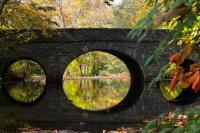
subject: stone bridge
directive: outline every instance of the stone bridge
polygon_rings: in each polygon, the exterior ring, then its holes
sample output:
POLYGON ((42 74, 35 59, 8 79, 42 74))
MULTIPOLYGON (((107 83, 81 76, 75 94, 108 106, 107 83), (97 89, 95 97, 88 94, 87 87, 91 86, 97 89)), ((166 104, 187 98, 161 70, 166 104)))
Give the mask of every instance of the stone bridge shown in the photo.
MULTIPOLYGON (((46 73, 47 80, 46 91, 39 100, 32 104, 28 105, 23 105, 13 101, 7 96, 5 94, 2 85, 0 89, 0 120, 13 120, 31 123, 33 126, 37 126, 45 128, 65 128, 82 131, 90 131, 97 132, 102 129, 107 128, 114 128, 122 126, 130 126, 137 123, 140 123, 144 118, 155 117, 162 113, 164 113, 175 109, 178 107, 183 109, 193 105, 200 105, 199 96, 193 103, 185 104, 184 99, 191 98, 186 95, 183 97, 183 104, 178 104, 167 101, 162 95, 159 89, 159 85, 155 85, 151 89, 147 89, 147 86, 159 70, 161 65, 166 64, 168 56, 172 50, 169 48, 168 52, 164 54, 159 64, 150 70, 144 68, 144 62, 153 52, 158 43, 168 35, 166 31, 158 30, 154 30, 150 32, 143 42, 137 44, 136 40, 131 40, 127 39, 127 35, 130 30, 128 29, 66 29, 64 30, 51 30, 52 37, 48 38, 41 36, 41 31, 35 30, 34 32, 38 34, 38 38, 28 44, 20 44, 12 47, 8 53, 0 53, 0 72, 1 77, 12 62, 22 59, 30 59, 40 64, 46 73), (65 96, 62 85, 62 80, 64 72, 68 64, 74 59, 80 55, 90 51, 102 51, 110 53, 118 57, 125 62, 130 71, 132 84, 131 85, 130 90, 126 98, 118 105, 110 110, 100 111, 84 111, 74 106, 65 96)), ((3 32, 0 33, 0 38, 4 39, 3 32)))

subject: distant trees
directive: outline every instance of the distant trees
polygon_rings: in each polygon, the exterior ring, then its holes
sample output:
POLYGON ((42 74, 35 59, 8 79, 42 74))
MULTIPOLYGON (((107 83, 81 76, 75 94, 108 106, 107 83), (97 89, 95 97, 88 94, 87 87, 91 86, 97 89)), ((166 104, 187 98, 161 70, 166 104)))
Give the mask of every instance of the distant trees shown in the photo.
POLYGON ((0 0, 0 12, 1 16, 0 21, 0 25, 8 28, 9 27, 20 29, 21 28, 30 28, 28 29, 37 28, 70 28, 114 28, 131 28, 140 18, 144 17, 151 8, 151 7, 144 3, 145 0, 126 0, 122 1, 120 5, 114 4, 114 0, 106 0, 108 1, 102 0, 0 0))
POLYGON ((112 27, 113 19, 112 11, 112 7, 107 6, 104 2, 103 0, 64 0, 63 3, 63 12, 65 15, 66 25, 67 27, 78 28, 88 28, 86 27, 95 28, 102 28, 100 27, 108 28, 112 27))
POLYGON ((114 21, 115 19, 114 23, 114 27, 121 28, 132 28, 141 18, 145 17, 152 8, 152 7, 147 4, 146 4, 145 0, 123 0, 122 3, 114 8, 114 21))
POLYGON ((5 81, 11 81, 9 80, 13 81, 29 79, 33 78, 35 76, 39 76, 40 78, 45 76, 44 70, 42 69, 40 65, 35 62, 31 60, 19 60, 21 61, 14 62, 7 70, 4 76, 5 81))
POLYGON ((103 52, 99 51, 95 51, 93 52, 89 52, 80 56, 72 61, 68 66, 65 73, 65 76, 109 76, 113 74, 118 74, 125 73, 128 75, 129 72, 126 66, 121 60, 114 56, 108 53, 103 52))

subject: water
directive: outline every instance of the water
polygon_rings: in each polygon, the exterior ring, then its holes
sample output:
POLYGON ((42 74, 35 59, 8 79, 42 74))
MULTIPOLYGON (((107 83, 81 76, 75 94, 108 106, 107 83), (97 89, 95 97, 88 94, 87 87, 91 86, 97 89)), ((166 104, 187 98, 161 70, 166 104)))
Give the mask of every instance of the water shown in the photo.
POLYGON ((102 79, 98 79, 96 80, 65 80, 63 81, 63 85, 64 91, 68 99, 76 106, 82 109, 86 110, 95 111, 108 109, 120 103, 126 96, 129 90, 130 85, 130 81, 122 80, 114 80, 102 79))
POLYGON ((171 80, 163 80, 162 82, 161 80, 160 87, 161 91, 165 99, 169 101, 176 99, 181 93, 183 89, 177 86, 176 85, 175 89, 172 91, 171 92, 170 85, 171 80))
POLYGON ((35 101, 39 98, 40 98, 43 93, 45 90, 45 83, 42 79, 41 81, 34 81, 20 82, 8 83, 3 85, 4 88, 6 92, 13 100, 23 103, 30 103, 35 101))
MULTIPOLYGON (((63 86, 64 92, 66 95, 66 99, 70 100, 74 105, 82 109, 87 110, 96 111, 101 110, 108 109, 120 103, 126 96, 129 90, 130 86, 130 81, 128 80, 112 79, 98 79, 92 80, 88 79, 86 80, 64 80, 63 82, 63 86)), ((43 80, 29 80, 31 81, 17 82, 11 82, 5 83, 4 82, 3 87, 8 96, 14 100, 21 103, 29 103, 34 102, 41 97, 45 90, 46 82, 43 80)))
MULTIPOLYGON (((66 99, 70 100, 75 106, 85 110, 95 111, 107 109, 111 108, 115 106, 121 102, 126 96, 129 90, 130 86, 130 82, 129 80, 111 79, 98 79, 92 80, 88 79, 86 80, 64 80, 63 82, 63 86, 64 92, 66 95, 66 99)), ((10 98, 11 98, 15 101, 22 103, 30 103, 34 102, 41 97, 45 90, 46 82, 43 80, 40 80, 36 81, 29 81, 21 82, 5 83, 3 84, 3 88, 10 98)))

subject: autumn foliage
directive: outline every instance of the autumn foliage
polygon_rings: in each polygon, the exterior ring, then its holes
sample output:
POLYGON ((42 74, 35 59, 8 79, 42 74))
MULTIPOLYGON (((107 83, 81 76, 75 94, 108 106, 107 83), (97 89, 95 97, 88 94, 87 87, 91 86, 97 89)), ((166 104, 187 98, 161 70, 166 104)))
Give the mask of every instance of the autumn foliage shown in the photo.
POLYGON ((181 88, 185 89, 191 86, 192 86, 192 89, 196 90, 200 90, 200 62, 195 63, 191 65, 190 66, 189 72, 185 72, 185 68, 182 66, 181 66, 185 59, 186 58, 185 53, 181 52, 177 53, 176 53, 170 57, 170 62, 176 63, 179 67, 174 71, 172 75, 172 79, 170 85, 170 89, 173 91, 175 89, 176 85, 180 83, 181 87, 181 88))

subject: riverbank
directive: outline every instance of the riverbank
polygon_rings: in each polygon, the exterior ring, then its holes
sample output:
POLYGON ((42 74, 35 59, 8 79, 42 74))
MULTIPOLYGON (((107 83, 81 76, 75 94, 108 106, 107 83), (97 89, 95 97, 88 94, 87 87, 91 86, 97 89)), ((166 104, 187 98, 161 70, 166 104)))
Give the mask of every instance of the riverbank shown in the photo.
POLYGON ((112 77, 100 76, 97 76, 93 77, 64 77, 63 80, 128 80, 131 78, 123 77, 112 77))
MULTIPOLYGON (((125 81, 130 80, 130 75, 127 73, 122 73, 120 74, 114 74, 107 76, 65 76, 64 75, 63 80, 127 80, 125 81)), ((16 82, 33 81, 35 81, 46 80, 46 76, 44 75, 34 75, 34 76, 26 78, 22 78, 16 79, 16 82)), ((3 80, 0 76, 0 82, 4 81, 3 80)))
POLYGON ((114 74, 107 76, 76 76, 78 77, 71 76, 67 77, 69 76, 66 76, 62 79, 67 80, 130 80, 130 75, 127 73, 123 73, 119 74, 114 74))

